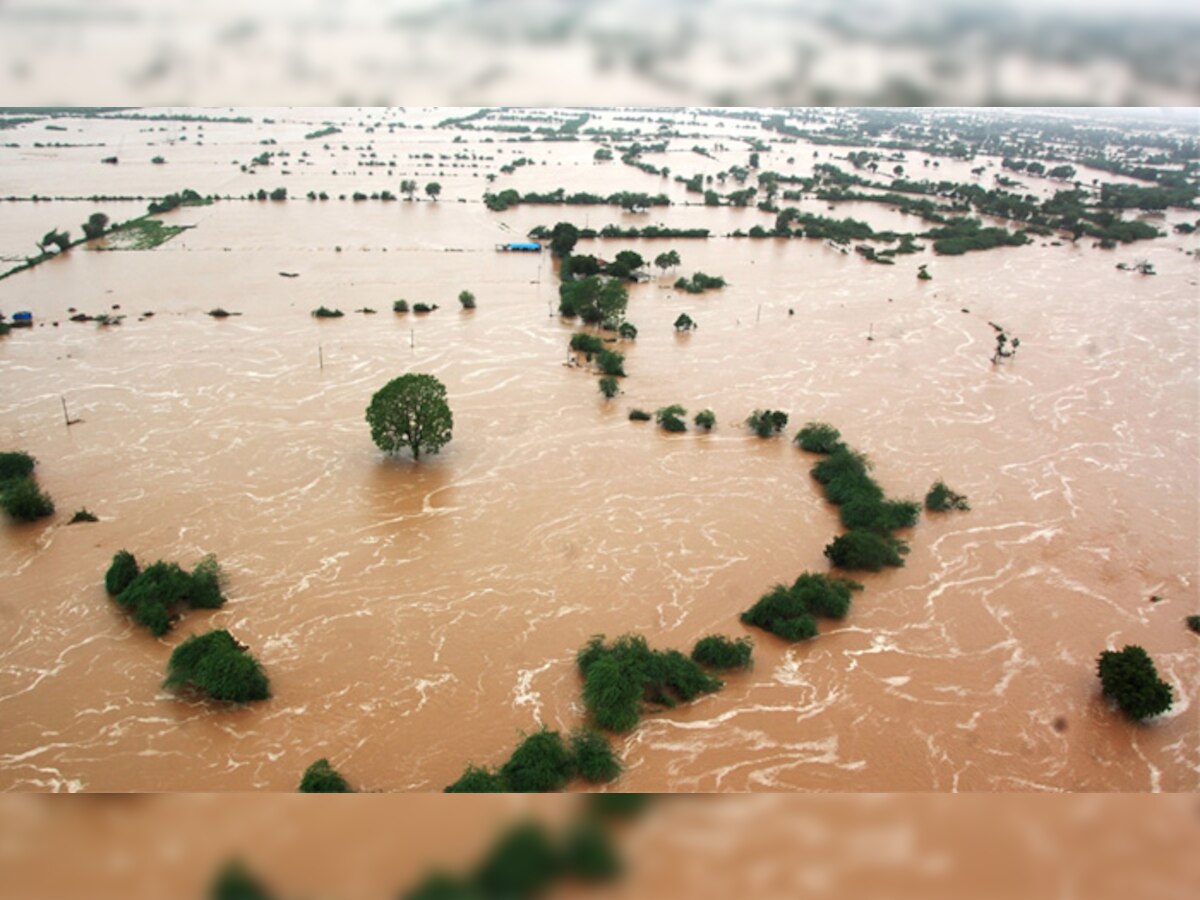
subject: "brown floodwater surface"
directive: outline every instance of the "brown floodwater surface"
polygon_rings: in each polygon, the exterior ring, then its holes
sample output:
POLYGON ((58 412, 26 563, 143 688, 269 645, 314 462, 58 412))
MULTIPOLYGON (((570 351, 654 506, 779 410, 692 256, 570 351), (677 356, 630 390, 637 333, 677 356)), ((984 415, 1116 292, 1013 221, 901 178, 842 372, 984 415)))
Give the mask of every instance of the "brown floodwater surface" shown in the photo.
MULTIPOLYGON (((166 221, 197 226, 151 252, 89 252, 83 248, 0 282, 0 311, 30 309, 44 326, 0 338, 0 448, 27 449, 59 512, 46 523, 0 526, 0 787, 27 790, 293 790, 307 764, 324 755, 360 789, 438 791, 467 765, 502 762, 524 730, 574 727, 584 718, 573 654, 592 634, 644 633, 653 645, 683 649, 710 632, 754 637, 756 665, 716 694, 653 716, 613 742, 627 769, 617 790, 1195 790, 1200 782, 1197 639, 1182 622, 1200 609, 1198 290, 1197 238, 1175 236, 1111 251, 1046 241, 957 257, 909 256, 886 268, 811 240, 580 241, 580 252, 681 252, 682 270, 631 288, 624 393, 605 403, 592 373, 565 365, 572 324, 556 317, 557 279, 549 255, 497 254, 492 245, 560 220, 711 227, 715 235, 772 219, 761 211, 671 207, 635 217, 614 207, 527 207, 491 214, 479 202, 488 174, 522 153, 551 165, 517 169, 524 189, 656 190, 660 180, 617 162, 594 164, 591 143, 452 144, 453 133, 423 129, 366 135, 353 110, 334 138, 303 140, 331 111, 278 126, 210 126, 187 164, 215 173, 195 188, 236 194, 287 183, 288 203, 229 201, 171 212, 166 221), (741 625, 737 617, 774 583, 827 567, 821 551, 841 525, 807 472, 814 460, 786 440, 809 418, 829 421, 870 458, 888 495, 920 499, 937 477, 970 497, 971 512, 922 516, 904 568, 868 576, 844 622, 824 622, 818 639, 793 645, 741 625), (162 640, 129 622, 103 591, 103 571, 122 547, 146 562, 217 556, 229 576, 224 609, 188 612, 162 640), (169 654, 187 635, 220 626, 249 646, 270 674, 273 699, 235 710, 180 699, 160 687, 169 654), (384 458, 372 444, 363 411, 377 388, 405 371, 431 372, 447 385, 455 438, 419 464, 384 458), (1137 727, 1100 698, 1094 657, 1129 642, 1146 646, 1177 697, 1171 713, 1137 727), (443 182, 441 202, 305 201, 306 191, 397 190, 402 177, 443 182), (675 403, 717 413, 713 433, 665 434, 626 415, 675 403), (250 176, 238 170, 268 133, 317 165, 250 176), (788 411, 787 437, 759 441, 740 422, 758 406, 788 411), (476 168, 429 175, 408 155, 495 154, 476 168), (699 270, 726 277, 728 288, 694 297, 672 289, 675 276, 699 270), (128 317, 119 327, 66 322, 68 306, 96 314, 117 304, 128 317), (992 366, 993 321, 1023 341, 1016 359, 992 366), (395 168, 355 170, 353 149, 373 141, 395 168), (392 314, 400 297, 441 305, 428 316, 392 314), (1144 257, 1158 269, 1154 278, 1114 268, 1144 257), (98 524, 65 526, 82 505, 101 517, 98 524), (455 297, 465 287, 478 296, 478 310, 462 312, 455 297), (347 312, 331 322, 308 315, 321 303, 347 312), (685 336, 670 327, 681 311, 700 324, 685 336), (217 305, 243 314, 221 321, 203 314, 217 305), (80 424, 63 426, 61 396, 80 424)), ((0 195, 42 191, 56 164, 0 149, 0 195)), ((88 197, 118 168, 126 190, 149 194, 118 167, 71 161, 61 194, 88 197)), ((862 202, 846 213, 884 227, 921 228, 912 218, 862 202)), ((808 144, 776 146, 769 164, 785 172, 788 154, 811 164, 808 144)), ((4 203, 36 236, 46 231, 24 203, 4 203)), ((0 251, 21 253, 19 227, 3 225, 0 251)), ((126 126, 123 155, 154 153, 126 126)), ((71 204, 64 226, 103 204, 71 204)), ((690 174, 689 151, 659 155, 690 174)))

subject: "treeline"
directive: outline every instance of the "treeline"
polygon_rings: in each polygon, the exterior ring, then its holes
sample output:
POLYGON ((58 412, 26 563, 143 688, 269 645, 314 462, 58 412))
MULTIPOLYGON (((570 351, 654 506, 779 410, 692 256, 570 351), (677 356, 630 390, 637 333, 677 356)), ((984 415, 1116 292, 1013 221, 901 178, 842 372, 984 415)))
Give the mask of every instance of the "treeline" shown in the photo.
POLYGON ((485 192, 483 199, 486 206, 493 211, 501 211, 523 204, 552 205, 616 205, 631 211, 649 208, 653 206, 670 206, 670 199, 663 193, 653 195, 643 192, 616 192, 606 196, 587 192, 566 193, 565 189, 559 188, 553 191, 544 193, 530 192, 523 194, 514 189, 507 189, 498 193, 485 192))
MULTIPOLYGON (((659 225, 652 225, 641 227, 632 226, 626 227, 610 224, 599 229, 587 228, 577 228, 578 237, 582 239, 607 238, 624 238, 628 239, 647 238, 671 238, 702 239, 712 236, 708 228, 678 228, 659 225)), ((537 225, 527 233, 529 237, 537 239, 548 239, 553 229, 543 225, 537 225)))

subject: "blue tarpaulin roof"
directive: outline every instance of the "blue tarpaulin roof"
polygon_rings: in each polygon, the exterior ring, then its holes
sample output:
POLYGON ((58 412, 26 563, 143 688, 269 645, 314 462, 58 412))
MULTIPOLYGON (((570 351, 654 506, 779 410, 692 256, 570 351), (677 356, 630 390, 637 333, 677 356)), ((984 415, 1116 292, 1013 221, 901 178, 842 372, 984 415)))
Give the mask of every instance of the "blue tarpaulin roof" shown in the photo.
POLYGON ((541 245, 535 242, 512 242, 506 245, 510 250, 519 250, 538 251, 541 249, 541 245))
POLYGON ((13 315, 13 321, 32 321, 32 313, 25 311, 18 312, 13 315))

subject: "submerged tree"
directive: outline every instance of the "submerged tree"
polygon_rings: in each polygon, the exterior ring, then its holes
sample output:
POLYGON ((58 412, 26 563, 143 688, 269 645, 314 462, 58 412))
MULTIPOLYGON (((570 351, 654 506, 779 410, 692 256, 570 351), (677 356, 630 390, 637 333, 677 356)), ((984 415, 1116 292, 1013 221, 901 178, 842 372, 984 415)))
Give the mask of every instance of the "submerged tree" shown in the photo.
POLYGON ((414 460, 419 460, 422 452, 437 453, 452 437, 453 418, 446 399, 446 387, 433 375, 410 373, 393 380, 375 393, 366 412, 366 419, 370 425, 372 437, 378 447, 390 454, 397 454, 407 448, 412 452, 414 460))
POLYGON ((670 250, 657 255, 654 262, 655 266, 661 270, 665 274, 667 269, 678 267, 681 262, 678 252, 674 250, 670 250))
POLYGON ((1098 658, 1097 670, 1105 696, 1115 701, 1128 716, 1139 721, 1163 713, 1171 707, 1173 698, 1171 686, 1159 677, 1152 659, 1144 649, 1137 645, 1127 645, 1120 651, 1103 651, 1098 658))

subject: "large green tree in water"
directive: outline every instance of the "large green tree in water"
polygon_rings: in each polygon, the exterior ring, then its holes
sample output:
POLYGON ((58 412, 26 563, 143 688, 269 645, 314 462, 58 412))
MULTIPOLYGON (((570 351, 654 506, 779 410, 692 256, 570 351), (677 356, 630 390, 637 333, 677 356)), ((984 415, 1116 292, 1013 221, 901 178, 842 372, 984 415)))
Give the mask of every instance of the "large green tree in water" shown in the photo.
POLYGON ((372 438, 379 448, 390 454, 397 454, 407 448, 412 452, 414 460, 418 460, 423 452, 437 453, 451 438, 453 419, 446 398, 446 387, 432 375, 411 373, 396 378, 375 393, 366 411, 366 418, 370 426, 372 438))

